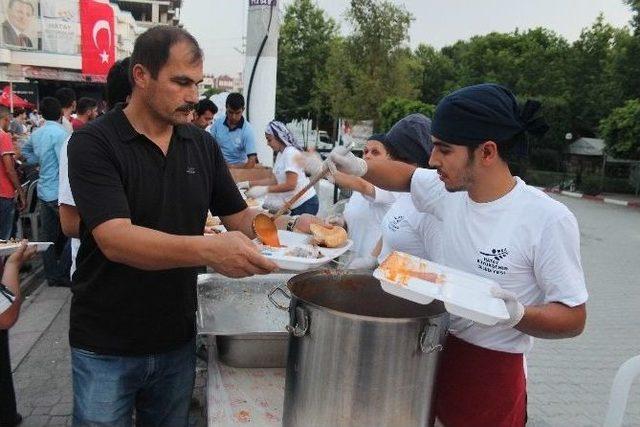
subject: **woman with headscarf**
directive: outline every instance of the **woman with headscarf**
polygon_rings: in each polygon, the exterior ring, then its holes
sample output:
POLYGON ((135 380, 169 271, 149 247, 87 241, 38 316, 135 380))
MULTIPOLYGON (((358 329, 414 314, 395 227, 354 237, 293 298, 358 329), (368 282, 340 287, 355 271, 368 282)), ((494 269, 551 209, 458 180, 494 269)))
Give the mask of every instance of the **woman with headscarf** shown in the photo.
MULTIPOLYGON (((280 206, 310 182, 303 168, 296 159, 302 148, 295 137, 283 123, 275 120, 268 123, 265 129, 265 135, 268 144, 276 154, 273 170, 276 179, 266 179, 249 181, 250 188, 246 193, 248 197, 257 198, 266 196, 264 205, 280 206)), ((319 200, 314 189, 310 188, 291 208, 291 215, 300 215, 305 213, 313 215, 317 214, 319 207, 319 200)))

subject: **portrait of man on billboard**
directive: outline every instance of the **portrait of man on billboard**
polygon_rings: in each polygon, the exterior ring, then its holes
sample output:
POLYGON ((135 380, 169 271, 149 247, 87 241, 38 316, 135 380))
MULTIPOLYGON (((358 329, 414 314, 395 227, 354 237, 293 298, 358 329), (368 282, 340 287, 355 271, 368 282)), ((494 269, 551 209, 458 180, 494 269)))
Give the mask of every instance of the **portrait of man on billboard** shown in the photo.
POLYGON ((5 20, 2 24, 2 40, 7 45, 16 46, 26 48, 36 48, 37 44, 34 40, 37 11, 37 6, 35 1, 31 0, 6 0, 3 2, 4 8, 3 8, 5 20))

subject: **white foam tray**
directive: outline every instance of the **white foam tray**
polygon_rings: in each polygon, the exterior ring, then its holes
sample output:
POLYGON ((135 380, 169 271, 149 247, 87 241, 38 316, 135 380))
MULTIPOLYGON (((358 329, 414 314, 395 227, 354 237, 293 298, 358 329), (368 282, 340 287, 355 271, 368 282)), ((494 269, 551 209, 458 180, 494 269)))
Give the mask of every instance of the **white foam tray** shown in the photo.
POLYGON ((486 325, 495 325, 498 321, 508 319, 509 315, 503 300, 491 296, 490 289, 495 286, 499 287, 498 283, 490 279, 454 269, 429 261, 419 259, 408 254, 400 253, 403 257, 408 257, 418 263, 426 263, 429 272, 446 275, 443 283, 436 283, 421 279, 412 277, 404 282, 390 280, 384 271, 378 268, 372 274, 379 280, 384 291, 399 297, 421 304, 429 304, 435 299, 442 301, 449 313, 486 325))
MULTIPOLYGON (((6 245, 4 244, 0 245, 0 256, 7 256, 11 254, 16 251, 19 247, 21 243, 14 243, 16 244, 6 245)), ((54 244, 51 242, 29 242, 28 245, 31 246, 36 246, 36 250, 39 252, 42 252, 48 249, 49 245, 50 246, 54 244)))
POLYGON ((281 248, 264 247, 262 250, 263 255, 270 259, 282 269, 298 271, 305 271, 315 269, 325 265, 342 255, 351 247, 353 242, 349 239, 342 247, 336 248, 329 248, 319 247, 319 251, 323 256, 320 258, 306 258, 286 256, 285 253, 296 246, 306 245, 312 243, 312 236, 307 234, 278 230, 278 235, 281 245, 286 246, 281 248))

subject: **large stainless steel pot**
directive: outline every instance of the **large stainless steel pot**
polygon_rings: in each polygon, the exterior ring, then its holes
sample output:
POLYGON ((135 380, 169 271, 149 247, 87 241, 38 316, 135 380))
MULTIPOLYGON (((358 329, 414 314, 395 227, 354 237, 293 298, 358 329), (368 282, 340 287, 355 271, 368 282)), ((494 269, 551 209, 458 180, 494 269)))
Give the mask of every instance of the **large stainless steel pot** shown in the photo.
MULTIPOLYGON (((448 315, 440 301, 424 306, 389 295, 382 290, 377 279, 369 274, 326 270, 299 274, 286 283, 292 297, 289 306, 290 324, 286 326, 290 334, 287 364, 283 422, 283 426, 395 426, 425 426, 432 421, 433 390, 439 355, 447 331, 448 315)), ((269 296, 273 300, 277 292, 288 293, 282 288, 274 288, 269 296)))

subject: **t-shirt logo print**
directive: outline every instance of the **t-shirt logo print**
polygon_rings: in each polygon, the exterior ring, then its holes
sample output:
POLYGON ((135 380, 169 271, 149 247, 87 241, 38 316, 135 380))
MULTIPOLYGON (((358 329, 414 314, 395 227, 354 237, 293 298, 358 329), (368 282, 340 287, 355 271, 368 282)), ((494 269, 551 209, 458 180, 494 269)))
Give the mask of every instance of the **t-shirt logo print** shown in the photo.
POLYGON ((508 256, 509 252, 506 247, 501 249, 492 249, 489 251, 479 251, 480 256, 477 260, 477 267, 481 270, 491 273, 502 275, 506 274, 508 271, 508 267, 500 264, 502 260, 508 256))

